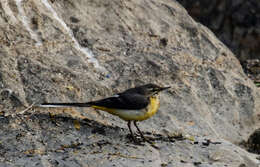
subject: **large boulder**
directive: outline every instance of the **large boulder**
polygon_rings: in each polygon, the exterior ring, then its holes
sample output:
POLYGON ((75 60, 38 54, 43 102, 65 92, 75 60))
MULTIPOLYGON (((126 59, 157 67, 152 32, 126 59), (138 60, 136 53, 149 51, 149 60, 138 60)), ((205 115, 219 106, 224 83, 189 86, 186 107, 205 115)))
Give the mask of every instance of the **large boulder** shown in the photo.
POLYGON ((210 1, 204 0, 199 0, 195 1, 191 0, 178 0, 187 10, 192 17, 211 29, 221 41, 223 41, 236 55, 238 59, 242 62, 249 59, 259 59, 260 35, 259 27, 260 25, 260 1, 248 0, 250 1, 236 0, 214 0, 210 1))
POLYGON ((256 88, 243 72, 239 62, 228 48, 222 43, 205 27, 195 22, 179 4, 174 1, 150 0, 152 1, 140 0, 125 1, 79 0, 54 1, 42 0, 37 1, 5 0, 1 2, 0 29, 0 80, 1 98, 0 105, 1 113, 0 148, 0 162, 5 165, 40 166, 169 166, 258 166, 257 155, 249 153, 237 145, 246 141, 253 132, 260 127, 260 95, 256 88), (171 89, 161 94, 161 106, 158 113, 151 119, 139 123, 140 127, 156 144, 135 145, 127 136, 128 132, 126 123, 114 116, 87 108, 46 109, 38 108, 31 106, 44 102, 82 102, 98 99, 109 96, 128 88, 147 83, 154 83, 165 86, 171 86, 171 89), (46 113, 51 113, 51 117, 46 113))

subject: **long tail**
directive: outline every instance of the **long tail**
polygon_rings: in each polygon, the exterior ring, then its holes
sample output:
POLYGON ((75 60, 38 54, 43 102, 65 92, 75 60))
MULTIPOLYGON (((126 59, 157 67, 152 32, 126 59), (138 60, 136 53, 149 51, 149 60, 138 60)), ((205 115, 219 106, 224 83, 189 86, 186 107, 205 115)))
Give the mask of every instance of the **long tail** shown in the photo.
POLYGON ((43 103, 39 105, 36 106, 41 107, 89 107, 92 105, 89 103, 43 103))

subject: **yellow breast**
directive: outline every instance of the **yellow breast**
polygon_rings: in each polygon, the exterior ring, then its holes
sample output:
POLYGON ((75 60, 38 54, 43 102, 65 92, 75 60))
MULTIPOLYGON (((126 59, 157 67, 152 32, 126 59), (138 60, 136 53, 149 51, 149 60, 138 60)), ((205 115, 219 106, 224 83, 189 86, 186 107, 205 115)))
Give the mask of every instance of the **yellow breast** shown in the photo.
POLYGON ((149 98, 150 102, 148 106, 146 108, 139 110, 134 110, 112 109, 104 107, 98 106, 91 106, 91 107, 96 109, 105 111, 109 113, 117 116, 126 121, 132 120, 141 121, 145 120, 149 118, 155 114, 158 110, 159 106, 159 96, 157 95, 149 98))
POLYGON ((150 97, 150 103, 145 110, 146 110, 146 111, 143 115, 136 120, 141 121, 142 121, 147 119, 151 117, 158 111, 160 103, 159 102, 159 96, 157 95, 158 96, 154 96, 150 97))

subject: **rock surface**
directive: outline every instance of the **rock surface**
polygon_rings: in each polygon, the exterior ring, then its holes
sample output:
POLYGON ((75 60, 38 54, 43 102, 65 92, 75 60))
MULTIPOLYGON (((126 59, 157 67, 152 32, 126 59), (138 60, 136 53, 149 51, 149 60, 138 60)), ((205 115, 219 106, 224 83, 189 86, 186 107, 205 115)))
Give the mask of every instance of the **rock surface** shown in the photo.
POLYGON ((260 41, 260 1, 248 0, 249 1, 237 0, 216 0, 210 1, 200 0, 196 1, 190 0, 179 0, 178 2, 182 4, 186 8, 188 12, 193 18, 211 29, 221 41, 225 44, 234 52, 236 56, 240 61, 245 73, 255 82, 258 87, 260 86, 260 51, 259 53, 260 41))
POLYGON ((0 166, 202 166, 230 166, 234 167, 243 166, 257 167, 260 163, 256 154, 251 154, 236 145, 247 140, 252 133, 260 127, 260 95, 256 88, 243 72, 238 60, 208 29, 192 20, 184 9, 177 3, 173 1, 153 0, 149 1, 143 0, 122 1, 118 0, 108 1, 76 0, 53 1, 41 0, 37 1, 3 0, 1 4, 0 23, 0 87, 1 93, 0 110, 1 114, 0 147, 0 166), (50 102, 82 102, 102 98, 131 87, 150 82, 172 87, 169 91, 161 93, 161 106, 159 111, 154 117, 139 124, 147 136, 154 140, 155 144, 144 143, 140 145, 133 144, 127 137, 128 130, 125 122, 105 113, 86 108, 50 109, 32 108, 27 106, 45 101, 50 102))
POLYGON ((211 0, 213 1, 201 0, 196 1, 190 0, 178 0, 187 10, 191 16, 203 24, 211 29, 218 37, 222 41, 234 52, 239 60, 243 62, 249 59, 259 59, 260 51, 259 53, 260 41, 260 5, 260 1, 252 0, 245 1, 241 0, 211 0))

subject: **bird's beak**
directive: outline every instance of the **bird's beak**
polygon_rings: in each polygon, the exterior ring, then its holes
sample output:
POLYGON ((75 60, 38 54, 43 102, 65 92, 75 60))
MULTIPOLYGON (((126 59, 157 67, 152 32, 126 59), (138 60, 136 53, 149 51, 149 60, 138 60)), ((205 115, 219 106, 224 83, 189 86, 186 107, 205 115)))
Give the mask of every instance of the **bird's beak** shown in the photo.
POLYGON ((159 91, 162 91, 170 88, 170 86, 168 87, 161 87, 159 91))

